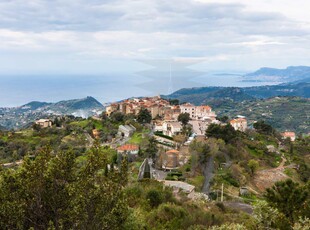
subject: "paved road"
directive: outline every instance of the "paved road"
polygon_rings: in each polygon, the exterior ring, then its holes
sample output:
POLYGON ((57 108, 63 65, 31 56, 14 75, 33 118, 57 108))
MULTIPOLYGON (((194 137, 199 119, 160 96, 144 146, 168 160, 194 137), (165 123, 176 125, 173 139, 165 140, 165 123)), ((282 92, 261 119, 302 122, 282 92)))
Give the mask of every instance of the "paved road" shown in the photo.
POLYGON ((150 165, 150 167, 152 174, 153 178, 157 180, 165 180, 165 179, 167 175, 169 173, 161 170, 158 170, 153 167, 153 160, 150 158, 148 158, 148 161, 150 165))
POLYGON ((213 172, 214 170, 214 156, 210 156, 208 160, 203 171, 204 176, 205 178, 204 183, 202 188, 202 192, 206 194, 209 194, 210 190, 210 183, 212 179, 214 176, 213 172))

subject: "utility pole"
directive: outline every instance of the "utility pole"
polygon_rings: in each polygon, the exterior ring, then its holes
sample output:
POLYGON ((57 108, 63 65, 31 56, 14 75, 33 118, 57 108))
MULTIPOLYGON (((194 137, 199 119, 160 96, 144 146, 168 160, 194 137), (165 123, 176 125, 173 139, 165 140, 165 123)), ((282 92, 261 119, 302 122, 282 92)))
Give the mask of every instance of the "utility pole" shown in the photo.
POLYGON ((223 192, 224 186, 222 182, 222 186, 221 197, 221 202, 223 202, 223 192))

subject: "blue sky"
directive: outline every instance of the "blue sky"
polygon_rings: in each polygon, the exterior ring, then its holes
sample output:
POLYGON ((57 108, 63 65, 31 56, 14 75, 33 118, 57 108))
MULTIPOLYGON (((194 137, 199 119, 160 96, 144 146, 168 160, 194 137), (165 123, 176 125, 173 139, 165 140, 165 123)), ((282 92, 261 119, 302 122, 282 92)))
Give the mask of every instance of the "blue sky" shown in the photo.
POLYGON ((308 11, 310 7, 310 1, 306 0, 171 0, 30 0, 0 0, 0 75, 47 74, 99 74, 113 72, 130 73, 142 70, 147 66, 138 60, 161 58, 200 62, 196 68, 203 71, 212 70, 254 70, 262 66, 277 67, 285 67, 289 65, 309 65, 310 55, 310 15, 308 11))

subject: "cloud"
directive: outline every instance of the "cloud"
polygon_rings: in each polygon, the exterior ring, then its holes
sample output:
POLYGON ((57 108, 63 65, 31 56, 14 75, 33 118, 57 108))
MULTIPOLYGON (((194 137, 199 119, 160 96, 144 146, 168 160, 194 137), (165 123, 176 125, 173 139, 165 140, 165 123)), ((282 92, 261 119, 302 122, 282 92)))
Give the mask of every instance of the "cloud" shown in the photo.
MULTIPOLYGON (((78 61, 83 62, 107 59, 172 58, 204 60, 212 68, 223 67, 228 68, 245 66, 246 68, 270 63, 270 65, 281 66, 288 64, 305 64, 310 57, 309 51, 310 25, 307 17, 298 17, 298 10, 285 0, 281 1, 277 0, 266 1, 226 0, 213 1, 207 0, 173 0, 169 1, 159 0, 118 0, 114 1, 84 0, 34 0, 28 1, 18 0, 0 1, 0 58, 3 66, 7 65, 11 66, 17 63, 20 69, 25 68, 22 57, 46 57, 50 62, 50 68, 54 68, 53 60, 57 59, 61 60, 66 59, 64 63, 78 61), (285 7, 286 3, 291 7, 292 13, 285 7), (4 57, 11 56, 10 60, 4 57), (287 60, 283 60, 284 54, 287 60)), ((32 66, 33 70, 42 62, 38 59, 32 66)), ((301 5, 301 1, 308 5, 307 1, 297 0, 301 5)), ((299 7, 301 12, 305 12, 303 7, 299 7)), ((59 64, 58 68, 67 68, 59 64)), ((90 67, 85 66, 85 70, 90 67)))

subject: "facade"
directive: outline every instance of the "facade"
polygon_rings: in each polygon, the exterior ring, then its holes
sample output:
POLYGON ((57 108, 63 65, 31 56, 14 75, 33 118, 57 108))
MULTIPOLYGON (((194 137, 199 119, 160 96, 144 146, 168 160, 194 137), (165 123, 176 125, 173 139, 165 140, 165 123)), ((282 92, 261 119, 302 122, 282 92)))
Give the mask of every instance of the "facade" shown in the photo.
POLYGON ((171 137, 180 133, 182 129, 182 126, 180 122, 176 121, 164 121, 162 126, 163 134, 171 137))
POLYGON ((247 122, 246 118, 237 118, 232 120, 231 119, 230 123, 234 129, 242 132, 245 132, 247 128, 247 122))
POLYGON ((120 112, 126 114, 132 114, 137 115, 142 108, 145 108, 149 110, 153 119, 164 114, 164 107, 170 105, 168 101, 163 99, 159 96, 155 96, 157 97, 136 98, 128 99, 118 103, 114 103, 107 107, 106 109, 106 113, 109 117, 113 112, 120 112))
POLYGON ((120 125, 118 129, 118 133, 117 135, 121 137, 129 137, 133 135, 133 134, 136 130, 136 129, 134 126, 130 125, 120 125))
POLYGON ((195 119, 196 117, 196 109, 194 108, 197 108, 193 105, 189 103, 185 103, 187 104, 180 105, 180 109, 181 113, 187 113, 189 114, 191 119, 195 119))
POLYGON ((106 108, 106 115, 109 116, 114 112, 118 110, 118 105, 116 104, 112 104, 107 107, 106 108))
POLYGON ((296 136, 295 132, 291 132, 287 131, 283 133, 281 133, 282 139, 290 138, 291 141, 295 141, 296 137, 296 136))
POLYGON ((166 152, 161 154, 162 166, 162 167, 164 170, 168 170, 177 169, 179 166, 179 156, 180 152, 177 150, 170 150, 166 152))
POLYGON ((138 145, 130 144, 127 144, 123 145, 117 148, 118 153, 123 153, 136 155, 137 153, 138 155, 139 147, 138 145))
POLYGON ((139 150, 139 146, 138 145, 130 144, 126 144, 117 148, 118 158, 121 163, 122 156, 126 155, 127 156, 129 161, 132 161, 136 159, 138 155, 139 150))
POLYGON ((185 103, 187 104, 180 105, 180 112, 183 113, 187 113, 189 114, 191 119, 196 120, 211 120, 211 121, 215 120, 216 116, 217 115, 213 112, 211 107, 209 106, 195 106, 189 103, 185 103))
POLYGON ((99 139, 100 137, 100 131, 96 129, 93 129, 92 132, 92 134, 95 139, 99 139))
POLYGON ((35 124, 39 125, 41 128, 53 127, 52 126, 52 121, 48 119, 41 119, 36 121, 35 120, 35 124))
POLYGON ((153 122, 154 131, 157 132, 163 132, 163 121, 157 120, 153 122))
POLYGON ((194 120, 190 120, 189 123, 192 127, 192 132, 199 136, 205 135, 205 131, 206 131, 210 123, 211 122, 206 121, 194 120))

